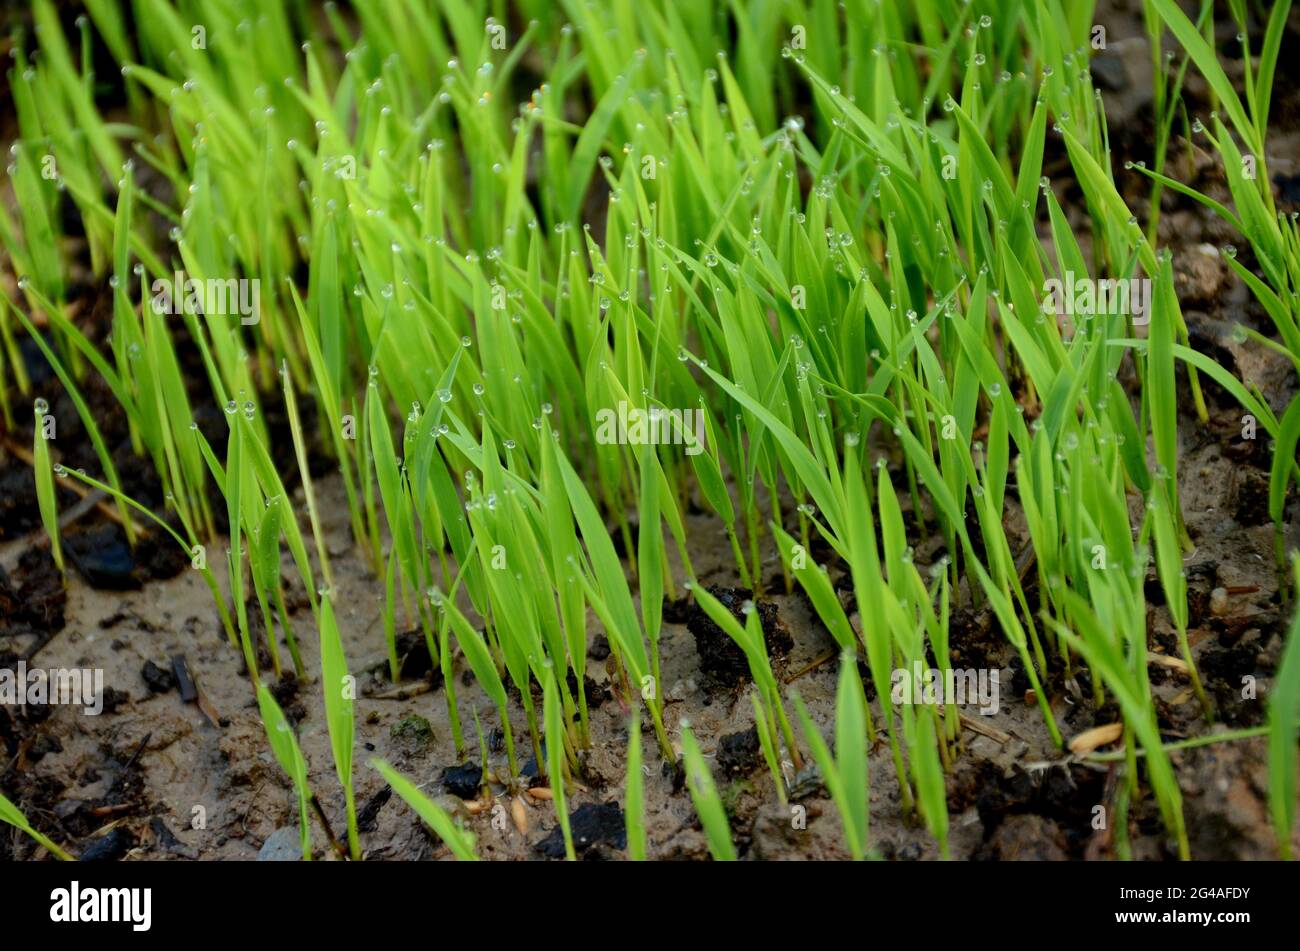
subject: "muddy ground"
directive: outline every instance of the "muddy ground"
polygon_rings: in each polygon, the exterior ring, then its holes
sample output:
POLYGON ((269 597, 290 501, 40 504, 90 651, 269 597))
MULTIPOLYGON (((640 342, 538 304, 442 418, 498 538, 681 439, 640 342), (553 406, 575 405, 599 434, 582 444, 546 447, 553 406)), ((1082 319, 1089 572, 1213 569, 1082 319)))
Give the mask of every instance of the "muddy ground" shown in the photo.
MULTIPOLYGON (((245 859, 293 855, 298 807, 288 780, 272 759, 239 653, 227 643, 208 589, 180 552, 151 536, 132 553, 97 501, 60 490, 71 568, 63 588, 40 530, 29 464, 30 428, 0 438, 0 666, 103 668, 111 708, 92 718, 68 707, 0 707, 0 787, 44 833, 83 857, 114 859, 245 859), (171 670, 181 656, 205 699, 187 703, 171 670)), ((1184 674, 1161 658, 1177 656, 1175 639, 1154 578, 1149 585, 1152 677, 1163 735, 1170 740, 1262 724, 1288 612, 1279 602, 1267 505, 1268 440, 1242 438, 1242 409, 1204 380, 1211 422, 1200 425, 1187 398, 1181 410, 1180 494, 1196 551, 1185 560, 1192 590, 1192 648, 1221 723, 1208 729, 1184 674), (1242 695, 1253 677, 1255 699, 1242 695)), ((551 803, 525 794, 518 809, 495 783, 492 801, 470 805, 453 792, 482 763, 457 764, 440 677, 424 673, 417 644, 399 686, 388 682, 381 614, 384 587, 351 541, 341 487, 320 456, 314 459, 346 653, 358 681, 356 783, 365 856, 372 859, 446 858, 449 854, 366 764, 371 755, 385 758, 465 819, 486 859, 539 859, 555 855, 558 833, 551 803)), ((966 708, 961 751, 948 778, 952 854, 961 859, 1106 858, 1115 854, 1111 831, 1093 829, 1094 805, 1112 806, 1117 774, 1111 765, 1078 762, 1053 748, 1013 653, 989 613, 971 608, 954 614, 954 667, 999 667, 1003 702, 992 717, 966 708)), ((836 809, 814 781, 800 789, 805 828, 779 803, 749 734, 753 718, 744 683, 720 683, 702 669, 697 620, 688 605, 670 605, 661 643, 668 729, 688 718, 714 768, 742 858, 846 859, 836 809)), ((1290 368, 1267 349, 1233 338, 1237 321, 1268 333, 1267 318, 1219 259, 1221 245, 1245 242, 1188 200, 1165 196, 1161 240, 1174 249, 1179 292, 1194 344, 1243 377, 1280 412, 1296 387, 1290 368)), ((1265 740, 1251 739, 1174 753, 1194 858, 1263 859, 1276 854, 1267 818, 1265 740)), ((583 858, 623 858, 621 804, 627 724, 625 701, 611 690, 598 623, 591 618, 589 670, 593 748, 571 805, 583 858)), ((1111 42, 1093 68, 1106 99, 1116 163, 1150 158, 1150 68, 1138 4, 1116 3, 1099 12, 1111 42)), ((832 723, 837 664, 832 640, 798 592, 768 596, 768 615, 790 638, 777 669, 824 729, 832 723)), ((679 772, 662 764, 649 733, 642 737, 650 856, 702 860, 708 852, 679 772)), ((1268 159, 1283 210, 1300 210, 1300 25, 1294 16, 1281 57, 1268 159)), ((296 725, 324 815, 337 833, 344 829, 343 796, 335 777, 317 676, 311 683, 283 682, 276 693, 296 725)), ((909 860, 938 857, 929 834, 902 814, 888 750, 880 747, 871 758, 871 841, 881 857, 909 860)), ((131 456, 123 422, 108 393, 90 384, 87 391, 132 495, 159 512, 164 502, 148 464, 131 456)), ((72 408, 30 343, 24 347, 33 379, 59 422, 55 461, 99 472, 72 408)), ((720 522, 698 511, 688 517, 693 561, 703 584, 739 585, 720 522)), ((1077 691, 1057 674, 1046 685, 1065 737, 1119 719, 1113 707, 1093 709, 1088 688, 1077 691)), ((1170 174, 1226 201, 1222 175, 1205 152, 1179 144, 1171 150, 1170 174)), ((1129 832, 1136 858, 1173 856, 1150 797, 1133 804, 1129 832)), ((318 676, 319 658, 306 597, 286 554, 292 619, 307 670, 318 676)), ((458 659, 457 696, 473 750, 473 709, 490 732, 497 716, 458 659)), ((1060 152, 1050 148, 1045 171, 1079 224, 1081 194, 1060 152)), ((73 303, 85 325, 102 337, 107 296, 87 280, 73 303)), ((0 859, 47 858, 27 838, 5 826, 0 832, 0 859)), ((224 421, 195 388, 200 426, 219 447, 224 421)), ((1135 173, 1116 172, 1133 208, 1145 209, 1145 184, 1135 173)), ((522 763, 530 758, 523 709, 513 701, 511 715, 522 763)), ((915 559, 923 566, 943 555, 941 540, 917 538, 915 559)), ((768 591, 782 591, 775 548, 764 538, 768 591)), ((1203 81, 1188 73, 1189 113, 1206 101, 1203 81)), ((1028 542, 1013 501, 1006 518, 1014 546, 1028 542)), ((1287 546, 1300 546, 1295 500, 1287 507, 1287 546)), ((319 821, 313 820, 316 858, 332 857, 319 821)), ((492 750, 487 769, 504 771, 504 753, 492 750)), ((284 423, 268 408, 274 446, 284 423)))

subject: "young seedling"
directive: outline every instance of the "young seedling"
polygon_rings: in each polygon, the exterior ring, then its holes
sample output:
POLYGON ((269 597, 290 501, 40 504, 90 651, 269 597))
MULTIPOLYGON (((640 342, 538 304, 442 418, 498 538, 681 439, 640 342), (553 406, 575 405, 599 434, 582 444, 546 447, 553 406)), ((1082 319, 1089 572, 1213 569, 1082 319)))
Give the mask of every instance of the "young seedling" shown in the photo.
POLYGON ((347 836, 350 857, 355 861, 361 858, 353 787, 352 766, 355 731, 353 706, 355 697, 355 680, 349 671, 332 603, 332 595, 327 591, 322 591, 319 638, 321 658, 322 685, 328 731, 338 779, 344 791, 347 820, 347 836))
POLYGON ((628 858, 634 861, 644 861, 646 857, 646 841, 644 787, 642 772, 642 743, 640 711, 634 707, 628 729, 628 745, 625 763, 625 789, 624 812, 626 829, 628 858))
MULTIPOLYGON (((1292 855, 1291 839, 1295 824, 1297 789, 1296 777, 1297 759, 1296 739, 1300 726, 1300 615, 1292 620, 1283 655, 1275 676, 1269 702, 1268 758, 1270 779, 1269 788, 1269 803, 1280 857, 1288 861, 1292 855)), ((1297 590, 1300 590, 1300 557, 1292 560, 1297 590)))
POLYGON ((518 773, 513 734, 510 724, 506 692, 495 663, 487 646, 456 605, 449 599, 437 593, 434 606, 441 609, 449 620, 457 641, 481 688, 496 706, 501 721, 506 747, 509 770, 509 781, 513 782, 518 773))
POLYGON ((50 542, 51 553, 60 573, 64 571, 53 471, 51 465, 48 440, 45 431, 45 421, 48 405, 44 399, 37 399, 34 404, 35 418, 33 448, 33 468, 36 484, 38 507, 42 523, 50 542))
POLYGON ((865 701, 864 689, 857 671, 856 656, 847 652, 841 659, 841 668, 836 698, 835 752, 833 756, 811 718, 801 699, 796 698, 796 708, 803 731, 827 788, 840 813, 847 847, 855 861, 866 857, 869 841, 868 779, 865 701))
POLYGON ((710 852, 715 861, 735 861, 737 857, 724 806, 718 792, 710 769, 688 724, 683 722, 681 728, 683 759, 687 783, 691 797, 704 829, 710 852))
MULTIPOLYGON (((962 754, 957 709, 889 703, 889 672, 916 661, 948 671, 961 650, 955 610, 987 616, 1012 645, 1052 742, 1063 745, 1050 690, 1087 668, 1096 707, 1117 700, 1126 723, 1117 807, 1123 814, 1149 780, 1169 830, 1185 844, 1176 779, 1155 725, 1143 577, 1153 556, 1193 690, 1206 699, 1187 634, 1180 428, 1187 408, 1208 419, 1200 378, 1211 378, 1271 440, 1268 503, 1282 590, 1292 587, 1284 531, 1300 433, 1300 397, 1277 409, 1188 335, 1158 217, 1163 198, 1189 198, 1241 234, 1249 254, 1224 245, 1218 259, 1258 302, 1272 327, 1239 335, 1300 371, 1300 229, 1274 196, 1267 137, 1292 3, 1275 2, 1256 26, 1244 2, 1225 7, 1243 39, 1238 73, 1221 65, 1212 3, 1190 16, 1173 0, 1142 5, 1153 65, 1153 153, 1128 169, 1152 181, 1145 223, 1130 210, 1103 102, 1089 68, 1090 4, 867 4, 845 19, 824 5, 591 5, 539 16, 518 34, 461 6, 368 5, 308 22, 272 7, 258 20, 256 57, 218 27, 196 45, 192 25, 229 23, 226 7, 199 0, 186 18, 162 0, 141 0, 133 34, 111 3, 89 2, 74 49, 51 0, 37 0, 32 31, 13 36, 13 207, 0 203, 0 243, 19 280, 0 306, 0 415, 11 424, 11 392, 32 399, 23 334, 53 368, 99 460, 103 482, 55 467, 38 430, 34 451, 37 510, 60 560, 54 476, 72 475, 111 495, 132 543, 142 507, 122 494, 116 468, 128 451, 150 463, 167 504, 159 523, 194 557, 255 686, 260 678, 247 603, 257 600, 276 674, 282 636, 302 677, 282 575, 295 572, 306 590, 331 676, 347 676, 332 606, 317 599, 317 575, 333 590, 318 457, 337 467, 351 533, 383 589, 382 638, 394 679, 399 613, 438 659, 455 751, 465 753, 457 703, 456 647, 501 718, 512 781, 517 773, 505 683, 518 691, 533 748, 560 786, 594 738, 585 689, 592 618, 609 640, 612 692, 650 720, 663 758, 676 757, 666 729, 660 648, 675 573, 692 581, 693 599, 746 651, 758 739, 781 798, 780 760, 799 756, 755 613, 738 622, 701 590, 690 559, 705 531, 723 536, 738 579, 759 594, 779 559, 787 593, 797 580, 840 650, 867 661, 902 798, 947 851, 944 773, 962 754), (1152 281, 1150 311, 1092 313, 1043 300, 1050 282, 1152 281), (1211 198, 1174 179, 1176 133, 1216 155, 1229 197, 1211 198), (699 415, 657 440, 600 429, 598 414, 613 408, 699 415), (313 541, 305 539, 270 438, 282 402, 313 541), (214 502, 229 518, 229 605, 202 556, 218 539, 214 502), (99 47, 120 67, 121 118, 100 113, 99 47), (206 406, 234 406, 223 461, 197 426, 206 406), (184 272, 198 306, 154 307, 154 287, 184 272), (1190 117, 1182 95, 1188 68, 1204 77, 1213 113, 1190 117), (110 447, 94 394, 121 407, 123 442, 110 447), (234 286, 256 291, 256 314, 219 306, 234 286), (1056 156, 1078 189, 1060 190, 1044 177, 1056 156), (84 284, 104 287, 104 312, 85 310, 84 284), (857 612, 840 599, 846 571, 857 612), (924 572, 932 541, 947 552, 924 572), (521 80, 537 91, 519 107, 521 80)), ((325 677, 332 743, 351 818, 351 709, 325 677)), ((629 786, 629 855, 644 856, 644 823, 629 786)), ((857 796, 842 792, 859 851, 870 852, 857 796)), ((1280 839, 1294 823, 1274 784, 1273 813, 1280 839)), ((1275 738, 1295 726, 1274 696, 1275 738)), ((1285 741, 1274 739, 1274 770, 1285 768, 1285 741)))
POLYGON ((544 717, 546 741, 547 774, 550 783, 551 797, 564 840, 566 858, 570 861, 575 860, 575 852, 567 807, 566 782, 567 761, 565 755, 565 736, 560 698, 553 671, 548 670, 544 682, 544 717))
POLYGON ((311 836, 308 809, 312 799, 307 777, 307 765, 290 724, 267 686, 261 683, 258 688, 258 703, 262 719, 272 751, 281 767, 292 780, 299 803, 301 840, 300 845, 302 859, 309 862, 312 858, 311 836))
POLYGON ((777 679, 772 669, 758 613, 751 601, 741 607, 746 620, 743 626, 739 624, 729 610, 702 586, 693 583, 690 589, 701 608, 713 622, 732 638, 745 654, 753 680, 762 696, 765 706, 774 712, 783 739, 797 769, 803 764, 781 699, 777 679))

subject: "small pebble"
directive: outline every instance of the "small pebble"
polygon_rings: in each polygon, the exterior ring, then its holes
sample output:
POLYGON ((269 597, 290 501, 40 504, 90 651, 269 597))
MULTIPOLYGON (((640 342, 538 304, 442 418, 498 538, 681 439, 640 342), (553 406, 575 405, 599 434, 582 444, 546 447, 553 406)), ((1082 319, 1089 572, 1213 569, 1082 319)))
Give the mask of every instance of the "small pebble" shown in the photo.
POLYGON ((257 856, 257 861, 298 861, 302 858, 300 831, 297 827, 284 826, 277 829, 266 839, 257 856))

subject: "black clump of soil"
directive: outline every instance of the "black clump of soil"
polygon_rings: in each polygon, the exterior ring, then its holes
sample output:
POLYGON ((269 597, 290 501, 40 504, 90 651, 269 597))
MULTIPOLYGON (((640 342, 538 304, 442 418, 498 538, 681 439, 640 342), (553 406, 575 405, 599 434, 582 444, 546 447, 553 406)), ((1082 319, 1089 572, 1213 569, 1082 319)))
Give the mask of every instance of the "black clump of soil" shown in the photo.
POLYGON ((141 673, 146 685, 152 693, 159 694, 168 692, 176 686, 175 676, 169 668, 162 667, 150 660, 146 660, 142 668, 141 673))
POLYGON ((63 747, 60 741, 54 736, 47 733, 40 733, 34 738, 27 751, 27 759, 32 763, 38 762, 48 754, 62 752, 63 747))
POLYGON ((1079 766, 1030 771, 1015 764, 1006 775, 1002 768, 990 761, 959 768, 955 785, 949 792, 949 810, 956 812, 974 804, 984 829, 984 844, 974 857, 985 859, 1035 858, 1035 852, 1023 840, 1033 839, 1030 830, 1037 829, 1044 837, 1041 857, 1066 857, 1081 858, 1094 832, 1092 806, 1104 802, 1105 775, 1079 766), (1017 818, 1006 832, 1001 832, 1004 824, 1016 817, 1033 816, 1036 821, 1027 823, 1017 818))
MULTIPOLYGON (((1198 626, 1208 615, 1211 592, 1217 584, 1218 566, 1216 561, 1207 561, 1186 567, 1186 578, 1188 585, 1189 626, 1198 626)), ((1156 570, 1152 566, 1144 581, 1144 594, 1149 605, 1166 605, 1166 599, 1163 585, 1156 570)))
POLYGON ((299 697, 299 683, 296 675, 286 670, 280 678, 271 688, 271 692, 287 717, 294 723, 300 723, 307 715, 306 707, 299 697))
POLYGON ((103 701, 105 713, 116 713, 118 707, 127 702, 131 699, 131 695, 124 690, 118 690, 117 687, 104 687, 103 701))
MULTIPOLYGON (((626 829, 623 812, 615 801, 599 804, 587 803, 582 805, 570 815, 570 824, 575 853, 584 854, 591 850, 591 854, 583 857, 599 858, 603 857, 598 845, 620 850, 626 849, 626 829)), ((537 844, 534 849, 547 858, 562 859, 566 854, 562 831, 557 825, 548 837, 537 844)))
POLYGON ((661 765, 661 776, 671 779, 673 794, 680 793, 685 786, 686 774, 683 760, 679 759, 672 763, 665 761, 661 765))
POLYGON ((396 650, 399 660, 399 677, 403 680, 413 680, 423 678, 436 670, 435 685, 440 682, 441 671, 436 669, 429 652, 427 643, 421 631, 410 631, 398 635, 396 639, 396 650))
POLYGON ((1255 469, 1242 469, 1236 476, 1230 502, 1235 520, 1243 526, 1255 526, 1269 523, 1271 519, 1269 512, 1269 475, 1255 469))
MULTIPOLYGON (((701 671, 717 686, 734 687, 749 677, 749 666, 742 648, 697 605, 692 605, 687 622, 688 629, 695 638, 701 671)), ((769 657, 781 657, 793 647, 793 640, 780 618, 776 603, 760 599, 754 602, 763 631, 769 657)), ((727 608, 741 625, 745 623, 742 606, 754 597, 749 589, 710 586, 707 590, 727 608)))
POLYGON ((608 681, 599 683, 587 675, 584 679, 584 689, 587 697, 589 709, 596 709, 614 697, 609 685, 608 681))
POLYGON ((32 546, 21 555, 12 575, 8 575, 0 567, 0 634, 33 630, 53 634, 64 627, 67 596, 62 577, 48 549, 40 546, 32 546))
POLYGON ((40 527, 38 506, 35 491, 35 480, 29 467, 15 461, 0 468, 0 539, 18 538, 40 527))
POLYGON ((1258 676, 1259 643, 1253 639, 1246 639, 1227 647, 1215 645, 1205 650, 1197 660, 1198 671, 1209 686, 1217 713, 1226 724, 1233 727, 1245 727, 1256 725, 1262 718, 1264 706, 1253 699, 1243 699, 1242 690, 1247 676, 1258 676))
POLYGON ((282 707, 292 703, 298 697, 299 685, 297 676, 286 671, 281 677, 271 688, 271 692, 276 700, 282 707))
MULTIPOLYGON (((174 542, 176 541, 160 530, 149 533, 138 540, 135 551, 135 558, 137 565, 137 576, 142 576, 142 580, 173 578, 186 569, 190 568, 192 563, 191 555, 174 542)), ((180 533, 179 519, 173 517, 168 519, 180 533)))
POLYGON ((1198 667, 1203 676, 1208 676, 1230 682, 1234 688, 1240 685, 1242 676, 1255 673, 1258 644, 1248 641, 1240 641, 1229 647, 1213 646, 1205 650, 1198 661, 1198 667))
POLYGON ((950 648, 952 665, 956 668, 1000 668, 1007 641, 1004 635, 994 628, 992 612, 963 606, 953 609, 950 622, 950 648))
POLYGON ((161 818, 155 816, 150 821, 150 830, 153 836, 156 848, 189 860, 194 860, 198 859, 198 853, 183 843, 172 831, 161 818))
MULTIPOLYGON (((589 710, 598 708, 613 697, 606 683, 598 683, 589 676, 584 676, 583 691, 586 697, 589 710)), ((567 685, 572 695, 576 697, 578 690, 577 677, 573 670, 569 670, 566 679, 567 685)))
POLYGON ((477 796, 483 773, 482 768, 476 763, 471 760, 461 764, 444 769, 441 780, 445 789, 453 795, 465 800, 472 800, 477 796))
POLYGON ((717 762, 724 774, 730 776, 742 776, 752 771, 758 764, 761 748, 756 728, 752 727, 747 730, 722 736, 719 741, 717 752, 717 762))
POLYGON ((693 605, 688 596, 683 596, 674 600, 665 596, 663 603, 663 622, 668 623, 686 623, 689 619, 693 605))

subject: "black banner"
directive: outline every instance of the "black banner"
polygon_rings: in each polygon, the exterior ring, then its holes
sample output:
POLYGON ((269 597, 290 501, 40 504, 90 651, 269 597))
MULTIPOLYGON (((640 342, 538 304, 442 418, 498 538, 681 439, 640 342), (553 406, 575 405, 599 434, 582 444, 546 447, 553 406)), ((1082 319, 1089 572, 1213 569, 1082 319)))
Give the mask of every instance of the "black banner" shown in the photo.
POLYGON ((1150 865, 1115 863, 932 864, 866 863, 862 865, 793 863, 677 864, 532 863, 488 864, 443 862, 417 869, 414 863, 307 863, 291 868, 279 863, 143 863, 94 864, 44 862, 3 867, 1 891, 10 935, 85 938, 95 934, 122 943, 247 938, 376 937, 389 931, 408 936, 411 929, 476 928, 505 920, 540 937, 558 917, 570 917, 581 933, 626 934, 629 912, 676 930, 686 918, 692 929, 716 930, 731 939, 750 931, 769 942, 776 927, 804 934, 826 914, 923 930, 937 941, 943 928, 961 929, 967 941, 981 931, 994 943, 1012 934, 1138 934, 1184 942, 1192 933, 1227 942, 1250 931, 1273 934, 1295 919, 1296 866, 1283 863, 1150 865), (761 907, 745 896, 763 895, 761 907))

